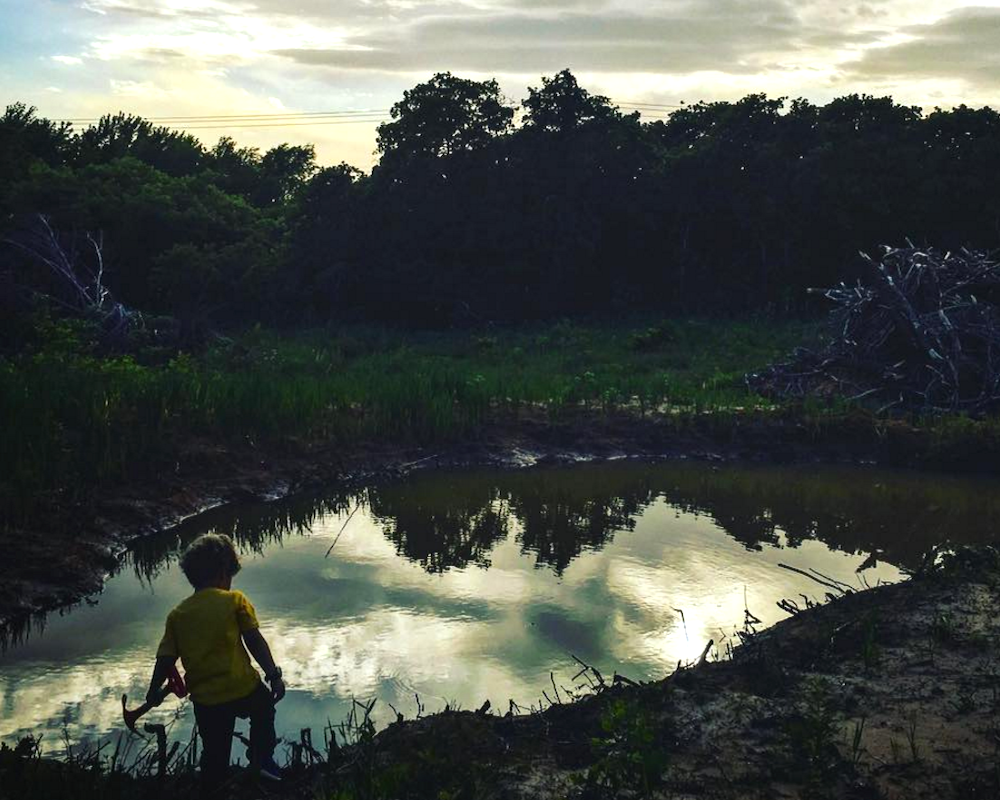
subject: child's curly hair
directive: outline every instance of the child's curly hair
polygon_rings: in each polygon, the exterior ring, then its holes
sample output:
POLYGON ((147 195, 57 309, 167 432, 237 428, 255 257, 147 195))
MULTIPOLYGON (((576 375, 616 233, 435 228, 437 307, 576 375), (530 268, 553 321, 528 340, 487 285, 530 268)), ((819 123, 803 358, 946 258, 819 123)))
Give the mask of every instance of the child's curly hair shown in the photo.
POLYGON ((180 558, 180 566, 188 580, 196 589, 211 585, 222 574, 232 576, 239 572, 241 565, 233 541, 229 536, 221 534, 204 534, 199 536, 185 549, 180 558))

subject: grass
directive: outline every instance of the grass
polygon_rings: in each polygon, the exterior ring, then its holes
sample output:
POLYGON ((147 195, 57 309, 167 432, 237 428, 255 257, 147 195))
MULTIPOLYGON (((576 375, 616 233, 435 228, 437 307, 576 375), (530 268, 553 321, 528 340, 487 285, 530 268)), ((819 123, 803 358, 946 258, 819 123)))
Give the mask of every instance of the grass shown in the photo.
POLYGON ((623 790, 645 796, 662 783, 663 775, 669 764, 668 744, 674 732, 665 730, 650 709, 641 706, 638 701, 618 698, 610 700, 601 717, 602 736, 592 739, 591 746, 597 761, 588 768, 585 776, 581 776, 584 785, 597 790, 598 796, 619 797, 623 790))
MULTIPOLYGON (((21 523, 53 498, 71 502, 85 499, 98 487, 153 476, 173 467, 181 445, 192 438, 273 447, 289 440, 330 443, 348 450, 364 442, 425 445, 476 436, 495 414, 543 413, 553 419, 583 409, 600 414, 626 409, 640 416, 655 415, 682 427, 695 419, 722 437, 736 429, 739 413, 775 406, 746 389, 744 375, 769 363, 815 333, 814 327, 799 323, 667 320, 652 324, 586 325, 563 322, 521 329, 439 333, 412 333, 370 328, 306 331, 288 335, 257 329, 218 342, 198 355, 139 348, 131 355, 99 355, 93 333, 80 323, 40 318, 25 349, 0 359, 0 522, 21 523)), ((814 442, 848 435, 878 442, 888 453, 898 452, 946 465, 989 461, 1000 453, 1000 418, 979 420, 956 416, 912 421, 925 434, 915 443, 908 428, 846 404, 813 399, 780 408, 814 442)))
POLYGON ((162 471, 181 439, 194 436, 259 444, 294 438, 328 441, 348 447, 362 441, 428 443, 475 435, 492 410, 543 409, 554 416, 575 408, 609 411, 630 405, 640 413, 677 409, 700 411, 763 403, 743 387, 742 374, 783 353, 801 337, 801 325, 668 321, 652 326, 597 327, 559 323, 529 330, 410 335, 374 329, 305 332, 287 336, 256 329, 195 355, 179 353, 167 358, 150 350, 114 357, 96 355, 88 331, 75 323, 44 321, 32 349, 0 360, 0 515, 9 519, 29 513, 55 492, 72 500, 86 496, 94 487, 162 471))

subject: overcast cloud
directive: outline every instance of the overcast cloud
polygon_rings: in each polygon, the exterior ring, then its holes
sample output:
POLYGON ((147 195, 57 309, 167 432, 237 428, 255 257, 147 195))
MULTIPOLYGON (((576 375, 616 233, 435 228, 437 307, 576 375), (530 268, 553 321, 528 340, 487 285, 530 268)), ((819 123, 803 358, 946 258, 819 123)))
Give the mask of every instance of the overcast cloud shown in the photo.
MULTIPOLYGON (((807 97, 819 103, 849 92, 890 93, 903 103, 930 106, 1000 104, 1000 0, 969 3, 958 0, 866 0, 847 4, 813 0, 0 0, 0 78, 5 102, 24 99, 51 117, 88 117, 120 109, 152 116, 389 108, 406 89, 437 71, 451 70, 471 77, 497 77, 508 96, 516 102, 544 75, 570 66, 586 86, 620 101, 664 103, 737 98, 749 92, 807 97)), ((209 141, 224 133, 263 148, 281 141, 316 141, 323 162, 349 161, 365 168, 371 165, 376 121, 342 125, 198 130, 209 141)))

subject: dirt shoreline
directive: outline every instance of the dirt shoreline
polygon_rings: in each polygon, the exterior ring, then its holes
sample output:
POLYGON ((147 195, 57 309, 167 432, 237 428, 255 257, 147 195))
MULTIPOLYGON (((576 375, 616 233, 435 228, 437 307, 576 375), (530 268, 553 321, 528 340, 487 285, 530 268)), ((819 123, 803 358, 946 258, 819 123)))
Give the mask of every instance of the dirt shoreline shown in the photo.
MULTIPOLYGON (((238 774, 223 797, 451 798, 528 799, 660 798, 886 800, 940 800, 997 797, 1000 792, 1000 727, 995 719, 1000 706, 1000 553, 990 547, 950 555, 909 581, 850 594, 800 612, 759 634, 749 629, 729 657, 703 659, 658 681, 638 685, 589 674, 591 689, 574 702, 554 688, 550 706, 530 714, 503 713, 506 709, 444 712, 395 724, 329 756, 300 748, 279 788, 259 786, 248 773, 238 774)), ((0 782, 10 798, 61 797, 88 798, 197 797, 197 776, 188 769, 165 778, 108 776, 83 764, 65 764, 7 750, 0 752, 0 782)))
POLYGON ((540 464, 629 457, 649 459, 691 459, 780 463, 848 463, 941 468, 983 472, 1000 470, 1000 460, 992 453, 933 453, 921 431, 901 424, 874 432, 869 419, 845 419, 823 427, 788 415, 704 417, 683 420, 580 412, 553 419, 543 412, 523 412, 494 419, 475 438, 433 446, 368 444, 345 452, 328 443, 289 442, 267 448, 194 440, 179 445, 171 464, 164 464, 158 478, 105 488, 82 502, 68 503, 52 497, 45 519, 30 527, 0 527, 0 549, 6 556, 0 563, 0 637, 30 625, 32 617, 76 603, 101 591, 105 579, 115 568, 124 550, 138 537, 162 532, 199 513, 230 503, 282 497, 327 486, 397 478, 414 469, 463 466, 522 467, 540 464))
MULTIPOLYGON (((1000 622, 995 611, 1000 595, 1000 561, 994 549, 963 552, 915 580, 848 595, 803 611, 760 633, 749 634, 730 659, 703 661, 650 684, 610 686, 599 694, 571 704, 555 703, 543 713, 503 717, 471 712, 443 714, 395 725, 378 735, 374 758, 381 770, 422 777, 427 794, 399 792, 398 797, 437 796, 435 792, 465 792, 469 797, 542 798, 646 797, 655 798, 814 798, 908 800, 997 797, 1000 792, 1000 753, 996 715, 1000 705, 1000 622), (430 769, 421 753, 446 751, 463 741, 480 743, 470 756, 474 766, 463 769, 461 759, 453 756, 450 770, 430 769)), ((329 785, 352 778, 351 767, 341 767, 329 785)))

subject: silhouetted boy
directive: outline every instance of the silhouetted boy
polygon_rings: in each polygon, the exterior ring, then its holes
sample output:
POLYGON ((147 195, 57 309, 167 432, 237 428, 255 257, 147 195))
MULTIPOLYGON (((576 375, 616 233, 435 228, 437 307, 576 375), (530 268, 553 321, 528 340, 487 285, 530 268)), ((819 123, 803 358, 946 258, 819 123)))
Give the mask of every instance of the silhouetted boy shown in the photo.
POLYGON ((180 566, 195 591, 168 614, 163 638, 159 646, 147 700, 156 700, 156 690, 163 684, 169 670, 180 656, 185 672, 185 680, 193 701, 197 724, 202 743, 201 769, 204 789, 212 791, 224 781, 230 762, 230 752, 236 716, 250 719, 250 762, 263 776, 280 781, 279 771, 272 757, 275 745, 274 704, 286 694, 281 669, 275 666, 269 647, 259 630, 254 608, 245 595, 231 589, 232 578, 241 568, 232 539, 225 535, 207 534, 197 538, 181 555, 180 566), (270 689, 264 686, 248 655, 248 651, 263 670, 270 689))

